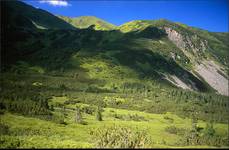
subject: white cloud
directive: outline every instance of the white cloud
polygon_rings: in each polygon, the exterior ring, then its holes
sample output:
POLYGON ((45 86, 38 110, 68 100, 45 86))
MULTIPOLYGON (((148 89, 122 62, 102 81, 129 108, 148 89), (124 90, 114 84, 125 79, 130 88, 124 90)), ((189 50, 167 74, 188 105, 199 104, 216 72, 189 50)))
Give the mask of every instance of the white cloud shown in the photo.
POLYGON ((42 3, 46 3, 49 4, 53 6, 63 6, 64 7, 71 6, 71 4, 70 4, 65 0, 41 0, 38 2, 42 3))

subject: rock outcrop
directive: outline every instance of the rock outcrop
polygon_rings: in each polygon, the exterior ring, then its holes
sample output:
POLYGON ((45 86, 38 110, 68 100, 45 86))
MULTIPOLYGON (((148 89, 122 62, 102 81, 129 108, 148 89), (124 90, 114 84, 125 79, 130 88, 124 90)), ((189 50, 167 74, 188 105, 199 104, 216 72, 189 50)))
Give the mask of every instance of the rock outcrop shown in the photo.
POLYGON ((220 93, 220 94, 229 96, 228 87, 228 80, 225 74, 220 68, 217 64, 212 61, 205 61, 200 64, 196 65, 196 67, 195 71, 212 87, 220 93))
POLYGON ((200 76, 213 88, 219 93, 223 95, 229 95, 228 92, 228 78, 227 76, 215 62, 207 60, 198 56, 202 55, 204 51, 208 50, 208 44, 206 40, 202 40, 196 35, 184 35, 171 28, 167 27, 164 27, 169 39, 179 48, 183 51, 183 52, 191 61, 195 66, 195 72, 200 76))
POLYGON ((208 45, 206 40, 202 40, 196 35, 183 35, 175 30, 171 28, 167 27, 164 27, 165 30, 167 34, 169 39, 179 48, 183 51, 186 51, 184 52, 187 56, 188 57, 190 57, 190 53, 188 56, 187 54, 187 52, 191 53, 195 55, 199 55, 200 54, 206 50, 207 50, 208 46, 206 45, 208 45), (196 42, 193 42, 194 41, 196 42))

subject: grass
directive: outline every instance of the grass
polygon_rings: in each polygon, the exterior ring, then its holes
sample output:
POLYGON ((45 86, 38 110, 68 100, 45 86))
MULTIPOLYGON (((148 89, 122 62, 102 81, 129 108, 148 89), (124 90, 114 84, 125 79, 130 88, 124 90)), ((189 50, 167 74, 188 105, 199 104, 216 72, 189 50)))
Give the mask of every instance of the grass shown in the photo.
MULTIPOLYGON (((153 144, 152 142, 151 147, 164 148, 171 148, 175 147, 182 137, 178 135, 171 134, 165 131, 165 128, 172 125, 181 128, 191 129, 191 119, 187 118, 181 118, 178 116, 169 112, 165 114, 155 114, 138 111, 134 111, 122 109, 109 108, 105 108, 102 114, 103 118, 103 121, 96 121, 95 115, 91 115, 83 113, 83 120, 88 124, 84 125, 78 124, 74 122, 75 111, 66 109, 67 115, 65 118, 66 125, 56 123, 52 122, 29 117, 25 117, 17 114, 6 113, 3 115, 1 115, 1 122, 2 122, 9 126, 10 134, 1 136, 2 140, 9 137, 15 140, 18 139, 20 142, 20 148, 30 148, 34 147, 39 148, 64 148, 62 147, 71 148, 92 148, 94 143, 90 138, 89 131, 106 126, 118 125, 135 129, 142 129, 146 130, 152 138, 153 144), (141 121, 125 120, 114 118, 113 113, 121 115, 125 115, 136 114, 139 116, 144 117, 145 121, 141 121), (173 122, 171 123, 167 118, 172 118, 173 122)), ((216 132, 222 136, 228 135, 227 124, 220 124, 218 123, 214 125, 216 132)), ((66 98, 64 97, 54 97, 54 102, 64 102, 66 98)), ((202 121, 198 121, 198 125, 205 128, 206 122, 202 121)), ((67 105, 66 108, 70 108, 75 107, 71 105, 67 105)), ((55 113, 61 110, 56 108, 55 108, 55 113)), ((85 105, 80 103, 76 105, 85 105)), ((209 146, 200 146, 203 147, 211 147, 209 146)))
POLYGON ((57 16, 61 19, 65 21, 73 26, 77 28, 87 28, 92 25, 95 25, 95 29, 98 30, 111 30, 116 28, 116 26, 101 19, 97 18, 93 16, 84 16, 73 18, 62 16, 57 16))

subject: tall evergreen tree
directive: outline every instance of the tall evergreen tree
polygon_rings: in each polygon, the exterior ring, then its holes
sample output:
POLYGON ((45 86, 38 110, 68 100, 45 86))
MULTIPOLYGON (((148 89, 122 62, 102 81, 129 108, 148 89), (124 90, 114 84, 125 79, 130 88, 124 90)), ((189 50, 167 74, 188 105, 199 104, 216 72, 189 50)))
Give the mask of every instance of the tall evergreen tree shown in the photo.
POLYGON ((80 109, 77 105, 76 109, 75 120, 76 123, 82 123, 83 122, 82 117, 80 110, 80 109))
POLYGON ((96 120, 101 121, 102 121, 102 111, 101 113, 102 110, 100 106, 98 106, 96 114, 96 120))

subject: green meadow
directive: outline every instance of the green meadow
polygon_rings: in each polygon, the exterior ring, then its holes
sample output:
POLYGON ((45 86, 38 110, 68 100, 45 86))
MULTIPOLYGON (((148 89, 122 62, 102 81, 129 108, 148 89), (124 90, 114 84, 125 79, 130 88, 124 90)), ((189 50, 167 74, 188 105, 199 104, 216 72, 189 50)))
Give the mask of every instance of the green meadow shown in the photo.
POLYGON ((226 97, 212 94, 206 94, 177 89, 176 88, 168 90, 154 86, 154 90, 147 92, 135 89, 127 90, 116 92, 97 88, 91 91, 95 85, 85 85, 85 81, 79 82, 73 82, 72 78, 60 77, 53 77, 38 75, 13 75, 5 74, 3 85, 8 88, 3 90, 1 103, 1 122, 0 126, 1 142, 1 148, 88 148, 101 147, 113 148, 117 147, 148 148, 184 148, 197 147, 205 148, 228 147, 228 125, 225 121, 227 117, 227 110, 225 109, 228 105, 226 97), (130 140, 125 143, 118 141, 122 136, 130 140), (53 83, 52 88, 45 85, 51 85, 53 83), (68 89, 68 87, 74 87, 74 89, 68 89), (98 113, 101 119, 98 119, 98 113), (107 141, 113 141, 111 144, 107 141), (221 109, 221 111, 215 111, 221 109))

